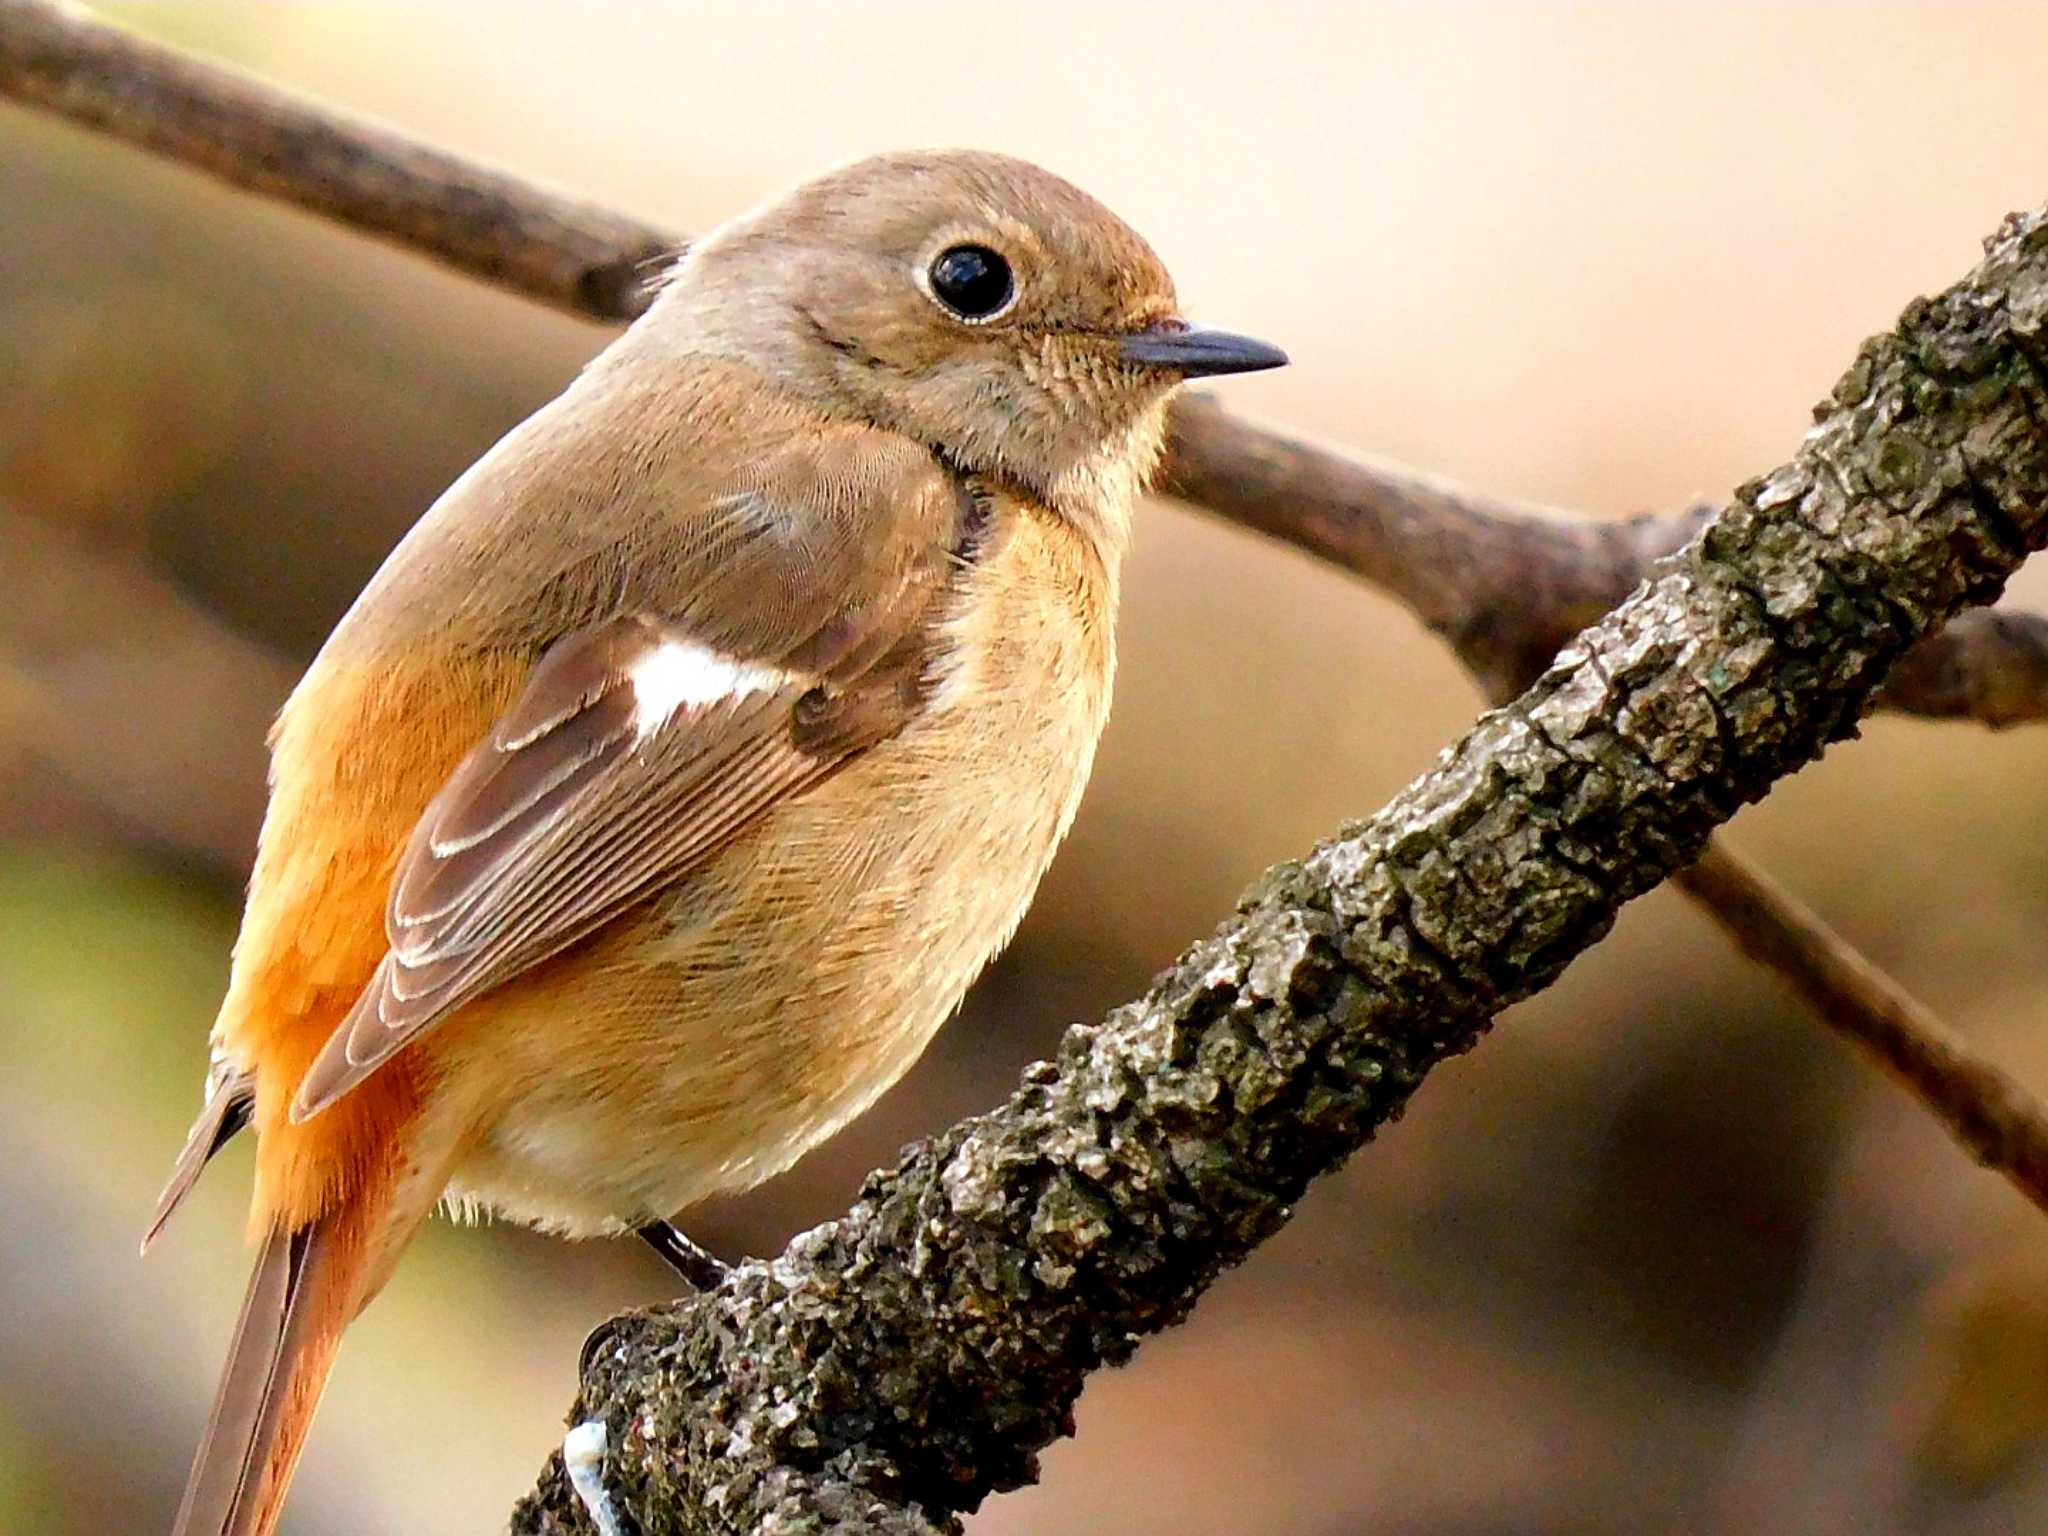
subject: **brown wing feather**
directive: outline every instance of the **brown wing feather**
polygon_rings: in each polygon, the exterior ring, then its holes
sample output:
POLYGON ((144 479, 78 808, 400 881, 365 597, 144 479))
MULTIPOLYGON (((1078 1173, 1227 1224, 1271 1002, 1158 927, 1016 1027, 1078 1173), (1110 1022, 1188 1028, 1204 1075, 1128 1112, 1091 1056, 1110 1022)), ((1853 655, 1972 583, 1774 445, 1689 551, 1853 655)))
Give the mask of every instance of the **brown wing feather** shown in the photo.
POLYGON ((333 1102, 414 1037, 466 1001, 561 950, 685 870, 778 799, 828 771, 836 760, 797 746, 793 718, 809 679, 739 699, 683 707, 649 735, 638 728, 630 667, 673 636, 636 618, 568 638, 544 662, 507 720, 468 757, 423 818, 400 865, 386 920, 391 947, 374 980, 303 1080, 292 1113, 301 1120, 333 1102), (561 705, 553 690, 583 676, 592 653, 613 658, 613 674, 575 705, 561 705), (638 630, 638 650, 621 645, 618 630, 638 630))
POLYGON ((350 1279, 350 1254, 337 1252, 334 1237, 338 1218, 330 1217, 294 1232, 271 1231, 260 1249, 206 1430, 200 1442, 173 1529, 173 1536, 252 1536, 271 1529, 277 1502, 303 1439, 343 1321, 330 1294, 350 1279))
MULTIPOLYGON (((835 605, 789 613, 781 642, 766 658, 729 658, 700 642, 687 622, 632 613, 571 634, 550 649, 490 736, 471 751, 423 816, 398 867, 386 916, 390 948, 372 982, 303 1078, 291 1108, 294 1121, 317 1114, 452 1010, 574 943, 701 862, 774 804, 827 776, 851 755, 900 729, 919 706, 938 609, 933 600, 979 531, 972 501, 928 461, 917 476, 857 488, 882 500, 866 538, 880 557, 835 605), (683 688, 672 711, 658 720, 641 667, 666 646, 741 678, 735 686, 700 697, 683 688)), ((814 480, 782 491, 829 500, 845 522, 848 486, 814 480)), ((806 562, 816 554, 792 539, 790 560, 806 562)))
POLYGON ((211 1087, 202 1110, 192 1126, 140 1243, 145 1255, 214 1155, 249 1123, 255 1102, 256 1084, 254 1075, 246 1072, 222 1072, 211 1087))

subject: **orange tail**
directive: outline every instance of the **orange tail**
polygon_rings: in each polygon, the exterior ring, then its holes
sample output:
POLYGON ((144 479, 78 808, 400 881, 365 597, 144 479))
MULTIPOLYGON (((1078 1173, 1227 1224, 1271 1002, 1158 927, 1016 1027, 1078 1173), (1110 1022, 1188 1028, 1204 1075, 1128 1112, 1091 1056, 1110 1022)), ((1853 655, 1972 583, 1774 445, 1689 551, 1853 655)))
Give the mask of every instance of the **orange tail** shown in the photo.
POLYGON ((209 1423, 197 1453, 174 1528, 174 1536, 270 1536, 329 1373, 343 1329, 358 1309, 366 1262, 368 1230, 360 1206, 344 1206, 295 1231, 272 1231, 260 1249, 209 1423))

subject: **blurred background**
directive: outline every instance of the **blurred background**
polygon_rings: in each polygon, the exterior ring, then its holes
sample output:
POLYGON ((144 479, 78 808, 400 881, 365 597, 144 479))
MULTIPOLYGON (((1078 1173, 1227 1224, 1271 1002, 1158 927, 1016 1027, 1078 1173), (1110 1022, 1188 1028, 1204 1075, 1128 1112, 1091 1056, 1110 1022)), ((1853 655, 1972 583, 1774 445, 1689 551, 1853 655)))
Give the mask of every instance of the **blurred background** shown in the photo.
MULTIPOLYGON (((2048 8, 1163 7, 194 3, 111 8, 139 28, 680 229, 698 231, 826 165, 884 147, 969 144, 1027 155, 1082 182, 1151 237, 1196 316, 1286 344, 1293 368, 1226 386, 1233 407, 1505 492, 1606 516, 1716 493, 1783 458, 1861 336, 1963 270, 2004 211, 2048 198, 2048 8)), ((2048 1228, 1669 894, 1657 893, 1551 991, 1430 1082, 1403 1123, 1304 1202, 1295 1224, 1127 1369, 1097 1377, 1036 1489, 990 1501, 974 1535, 2008 1532, 2048 1525, 2048 1228)), ((0 1046, 0 1529, 48 1536, 166 1529, 243 1286, 248 1149, 226 1153, 146 1264, 134 1243, 193 1109, 262 795, 262 732, 285 687, 394 539, 454 475, 605 343, 606 334, 22 111, 0 107, 0 1046)), ((795 1173, 688 1223, 716 1251, 764 1254, 831 1213, 902 1143, 993 1103, 1066 1024, 1130 996, 1258 872, 1401 787, 1474 715, 1476 695, 1446 654, 1376 594, 1183 508, 1148 509, 1128 586, 1118 706, 1082 818, 1016 944, 908 1081, 795 1173)), ((285 1526, 294 1536, 495 1530, 561 1433, 580 1339, 603 1315, 666 1295, 667 1273, 633 1242, 579 1246, 436 1223, 348 1341, 285 1526)), ((2039 792, 2048 737, 1882 719, 1739 822, 1732 834, 2016 1074, 2048 1091, 2048 808, 2039 792)))

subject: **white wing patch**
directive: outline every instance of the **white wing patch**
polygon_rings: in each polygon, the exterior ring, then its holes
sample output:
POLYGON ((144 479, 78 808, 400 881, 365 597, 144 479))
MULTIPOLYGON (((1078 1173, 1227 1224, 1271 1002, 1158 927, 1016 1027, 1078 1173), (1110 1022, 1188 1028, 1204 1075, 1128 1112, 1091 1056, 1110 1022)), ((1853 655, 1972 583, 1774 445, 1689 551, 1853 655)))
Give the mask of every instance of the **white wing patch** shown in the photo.
POLYGON ((789 678, 782 670, 735 661, 712 649, 689 640, 664 640, 632 664, 628 673, 634 696, 633 724, 642 740, 666 724, 682 708, 699 708, 727 699, 737 699, 783 686, 789 678))

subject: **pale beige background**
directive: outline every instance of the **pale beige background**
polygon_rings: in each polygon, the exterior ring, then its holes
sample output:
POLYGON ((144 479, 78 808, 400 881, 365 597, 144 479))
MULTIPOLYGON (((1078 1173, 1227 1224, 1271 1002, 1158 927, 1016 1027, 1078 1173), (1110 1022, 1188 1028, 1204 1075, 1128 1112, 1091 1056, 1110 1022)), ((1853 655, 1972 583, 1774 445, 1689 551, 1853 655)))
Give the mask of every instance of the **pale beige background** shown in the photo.
MULTIPOLYGON (((1222 387, 1236 408, 1509 492, 1609 514, 1715 493, 1782 458, 1861 336, 1962 270, 2003 211, 2048 198, 2048 8, 967 5, 203 4, 122 8, 141 27, 681 229, 700 229, 822 166, 882 147, 968 143, 1033 157, 1087 185, 1153 239, 1195 315, 1284 343, 1296 366, 1222 387)), ((1308 1200, 1297 1223, 1172 1334, 1091 1387, 1037 1490, 992 1501, 976 1533, 2012 1532, 2048 1519, 2048 1227, 1797 1015, 1676 898, 1656 895, 1558 988, 1429 1084, 1406 1121, 1308 1200)), ((491 438, 559 385, 604 335, 10 109, 0 110, 0 495, 32 514, 133 544, 198 601, 301 660, 403 525, 491 438)), ((50 1534, 164 1529, 240 1291, 247 1154, 228 1157, 146 1265, 132 1243, 192 1104, 233 920, 232 878, 166 860, 8 736, 0 719, 0 1498, 0 1525, 50 1534)), ((837 1208, 898 1143, 990 1102, 1063 1023, 1117 1001, 1220 915, 1253 873, 1397 789, 1468 721, 1476 699, 1441 651, 1380 598, 1183 510, 1148 511, 1128 590, 1121 694, 1090 801, 1016 948, 932 1057, 870 1119, 789 1179, 693 1223, 717 1247, 762 1250, 837 1208)), ((663 1272, 635 1252, 436 1227, 345 1350, 286 1528, 298 1534, 493 1530, 561 1430, 579 1338, 607 1309, 661 1297, 663 1272)), ((1882 720, 1739 823, 1735 835, 2016 1071, 2048 1090, 2040 738, 1882 720)))

